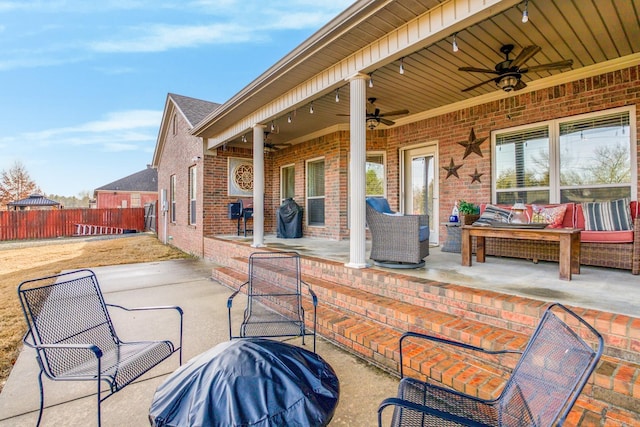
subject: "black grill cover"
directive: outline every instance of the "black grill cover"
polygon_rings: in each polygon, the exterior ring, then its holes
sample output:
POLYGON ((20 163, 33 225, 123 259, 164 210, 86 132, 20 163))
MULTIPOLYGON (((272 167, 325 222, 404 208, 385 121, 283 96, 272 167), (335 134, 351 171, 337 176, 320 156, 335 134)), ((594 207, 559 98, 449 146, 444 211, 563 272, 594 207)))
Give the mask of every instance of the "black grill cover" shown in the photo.
POLYGON ((330 422, 338 402, 339 392, 339 381, 334 371, 320 356, 305 349, 276 341, 259 338, 251 338, 225 342, 192 359, 172 374, 157 388, 150 410, 149 418, 153 426, 323 426, 330 422))
POLYGON ((284 200, 282 205, 278 209, 278 217, 277 238, 302 238, 302 208, 291 198, 284 200))

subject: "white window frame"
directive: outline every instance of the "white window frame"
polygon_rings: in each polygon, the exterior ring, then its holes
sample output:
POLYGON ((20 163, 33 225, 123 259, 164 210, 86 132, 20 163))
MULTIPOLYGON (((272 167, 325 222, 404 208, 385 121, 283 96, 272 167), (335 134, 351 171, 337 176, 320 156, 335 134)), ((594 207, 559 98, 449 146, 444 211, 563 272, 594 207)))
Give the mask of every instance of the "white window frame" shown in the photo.
POLYGON ((326 225, 326 202, 323 216, 323 224, 310 224, 309 220, 310 215, 309 200, 314 200, 323 199, 326 201, 326 187, 323 195, 310 197, 309 194, 309 178, 308 174, 309 168, 309 164, 321 162, 325 163, 324 164, 325 176, 325 185, 326 183, 326 161, 324 156, 320 157, 309 159, 305 161, 305 198, 307 209, 306 222, 307 226, 312 227, 323 227, 326 225))
POLYGON ((189 167, 189 208, 188 221, 189 225, 197 225, 197 166, 193 166, 189 167))
MULTIPOLYGON (((374 150, 372 151, 367 151, 366 154, 365 161, 367 164, 366 158, 370 156, 378 156, 378 155, 382 156, 382 165, 383 169, 382 178, 382 184, 383 190, 382 194, 371 194, 367 193, 365 197, 387 197, 387 159, 386 152, 381 150, 374 150)), ((365 181, 365 187, 367 186, 365 181)), ((365 188, 365 192, 366 192, 366 188, 365 188)), ((365 172, 366 175, 366 169, 365 172)))
MULTIPOLYGON (((492 169, 491 192, 492 203, 497 203, 497 197, 496 179, 497 175, 496 137, 500 134, 522 131, 547 126, 549 131, 549 203, 561 203, 560 172, 560 125, 566 122, 570 122, 625 112, 629 113, 630 168, 631 166, 630 196, 632 200, 637 200, 637 189, 638 176, 637 166, 636 107, 634 105, 571 116, 509 128, 502 129, 491 132, 491 149, 492 169)), ((598 186, 593 187, 606 187, 606 185, 598 186)), ((535 186, 527 189, 534 190, 535 186)))
POLYGON ((176 183, 177 185, 176 179, 176 175, 171 175, 170 178, 169 192, 170 194, 170 222, 176 224, 176 183))

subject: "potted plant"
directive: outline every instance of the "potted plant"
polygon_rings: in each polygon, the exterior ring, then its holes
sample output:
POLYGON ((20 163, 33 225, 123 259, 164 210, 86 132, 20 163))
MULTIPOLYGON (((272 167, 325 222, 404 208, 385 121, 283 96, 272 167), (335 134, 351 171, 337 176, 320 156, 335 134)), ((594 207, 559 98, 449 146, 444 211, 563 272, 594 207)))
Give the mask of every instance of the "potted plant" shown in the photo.
POLYGON ((468 202, 464 200, 460 200, 458 203, 459 220, 461 225, 470 225, 474 222, 479 218, 479 206, 478 206, 471 202, 468 202))

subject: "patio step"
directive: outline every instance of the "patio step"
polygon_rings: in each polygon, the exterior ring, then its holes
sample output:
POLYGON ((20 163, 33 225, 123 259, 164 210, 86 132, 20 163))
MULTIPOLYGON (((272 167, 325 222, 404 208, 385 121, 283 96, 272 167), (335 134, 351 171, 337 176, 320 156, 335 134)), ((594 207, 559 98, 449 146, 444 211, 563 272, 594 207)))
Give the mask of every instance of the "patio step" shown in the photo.
MULTIPOLYGON (((483 347, 506 348, 521 348, 528 340, 547 304, 539 301, 427 280, 376 269, 350 269, 338 262, 305 256, 301 260, 304 281, 310 284, 319 299, 318 316, 318 333, 338 345, 376 365, 397 374, 399 361, 398 340, 402 332, 408 330, 433 333, 483 347)), ((605 354, 573 410, 567 425, 598 425, 606 419, 606 426, 640 425, 640 319, 586 309, 571 307, 605 336, 605 354)), ((472 371, 463 369, 459 355, 423 344, 413 346, 404 363, 413 376, 430 377, 469 393, 487 396, 499 389, 505 376, 498 373, 502 362, 491 364, 474 361, 472 371)), ((230 256, 225 258, 225 266, 214 269, 212 278, 234 289, 247 280, 248 250, 228 250, 230 256)))

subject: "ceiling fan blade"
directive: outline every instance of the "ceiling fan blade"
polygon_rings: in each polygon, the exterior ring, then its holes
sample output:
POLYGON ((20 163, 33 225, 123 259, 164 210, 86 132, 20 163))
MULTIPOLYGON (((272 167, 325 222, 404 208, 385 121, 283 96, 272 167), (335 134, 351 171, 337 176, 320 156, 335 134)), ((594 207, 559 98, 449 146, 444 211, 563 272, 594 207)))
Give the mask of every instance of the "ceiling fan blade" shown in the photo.
POLYGON ((401 110, 396 110, 388 112, 381 114, 378 115, 378 117, 392 116, 408 114, 409 112, 409 110, 405 109, 401 110))
POLYGON ((487 83, 493 82, 496 79, 494 78, 487 80, 472 86, 464 89, 463 88, 462 92, 466 92, 477 88, 487 83))
POLYGON ((546 64, 537 65, 525 68, 520 70, 521 73, 531 72, 535 72, 547 70, 559 69, 571 67, 574 61, 570 59, 546 64))
POLYGON ((388 126, 391 126, 395 124, 395 122, 381 117, 379 117, 378 120, 382 123, 388 126))
POLYGON ((499 72, 495 70, 487 69, 472 67, 461 67, 457 70, 461 71, 472 72, 486 73, 495 74, 499 74, 499 72))
POLYGON ((509 66, 518 68, 522 65, 528 60, 535 55, 541 50, 541 47, 535 45, 531 45, 525 47, 512 62, 509 66))

